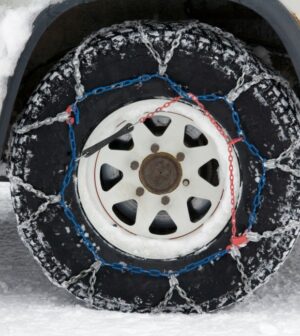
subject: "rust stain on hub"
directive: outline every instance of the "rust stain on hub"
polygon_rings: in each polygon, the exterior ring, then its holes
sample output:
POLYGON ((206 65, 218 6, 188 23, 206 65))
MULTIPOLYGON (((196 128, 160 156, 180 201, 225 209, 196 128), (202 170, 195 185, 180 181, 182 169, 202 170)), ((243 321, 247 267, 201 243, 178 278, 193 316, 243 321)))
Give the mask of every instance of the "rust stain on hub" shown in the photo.
POLYGON ((171 192, 177 188, 181 180, 182 176, 182 169, 180 163, 171 155, 167 153, 156 153, 150 155, 146 157, 142 163, 141 168, 139 173, 140 179, 145 188, 151 192, 159 195, 163 194, 167 194, 171 192))

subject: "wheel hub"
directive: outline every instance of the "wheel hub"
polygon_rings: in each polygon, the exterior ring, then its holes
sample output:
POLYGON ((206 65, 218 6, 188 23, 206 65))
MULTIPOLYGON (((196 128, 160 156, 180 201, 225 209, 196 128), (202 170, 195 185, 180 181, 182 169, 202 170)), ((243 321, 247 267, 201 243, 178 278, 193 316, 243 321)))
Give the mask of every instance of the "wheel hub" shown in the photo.
POLYGON ((173 156, 168 153, 158 153, 156 154, 152 154, 148 156, 143 160, 139 174, 140 179, 145 188, 151 192, 158 195, 170 193, 177 188, 180 183, 182 176, 182 169, 180 163, 173 156))

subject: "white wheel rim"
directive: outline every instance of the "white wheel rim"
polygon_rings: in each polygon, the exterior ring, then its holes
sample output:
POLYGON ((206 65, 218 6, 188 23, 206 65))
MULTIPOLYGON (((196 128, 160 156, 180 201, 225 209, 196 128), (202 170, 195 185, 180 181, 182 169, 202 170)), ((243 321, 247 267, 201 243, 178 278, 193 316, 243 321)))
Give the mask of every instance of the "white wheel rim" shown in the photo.
MULTIPOLYGON (((106 241, 127 253, 146 258, 159 259, 172 258, 188 254, 205 247, 223 230, 230 218, 231 209, 227 153, 227 144, 217 130, 198 108, 178 101, 156 116, 167 118, 170 123, 161 136, 154 135, 144 124, 137 124, 131 135, 134 146, 129 150, 112 149, 107 146, 91 157, 81 159, 78 170, 78 193, 83 208, 90 222, 106 241), (104 190, 104 179, 99 175, 105 164, 115 168, 122 173, 123 178, 108 190, 104 190), (168 185, 171 173, 175 171, 176 183, 171 185, 166 193, 154 193, 141 177, 145 169, 150 177, 151 183, 156 181, 160 174, 165 174, 160 183, 154 183, 155 188, 160 188, 162 184, 168 185), (184 142, 185 127, 199 130, 207 140, 207 144, 195 147, 187 147, 184 142), (218 163, 218 184, 214 185, 199 174, 199 169, 212 160, 218 163), (129 223, 126 216, 118 209, 124 209, 115 205, 124 202, 127 213, 135 213, 135 220, 129 223), (153 172, 152 166, 159 159, 161 169, 153 172), (191 216, 196 204, 200 212, 195 219, 191 216), (155 155, 151 150, 152 144, 157 144, 160 148, 155 155), (175 159, 179 152, 184 154, 184 159, 179 162, 175 159), (139 168, 132 167, 132 162, 138 162, 139 168), (178 170, 169 169, 169 167, 180 167, 181 175, 178 170), (137 188, 142 188, 144 194, 137 193, 137 188), (169 201, 163 203, 162 198, 167 196, 169 201), (149 160, 152 165, 147 166, 149 160), (143 171, 140 166, 146 167, 143 171)), ((124 123, 129 121, 134 122, 146 113, 153 111, 167 101, 160 99, 152 99, 134 103, 121 108, 111 114, 97 126, 90 136, 84 148, 88 148, 116 131, 124 123)), ((239 172, 237 160, 234 153, 235 188, 238 195, 239 183, 239 172)), ((110 177, 115 173, 110 169, 110 177)))

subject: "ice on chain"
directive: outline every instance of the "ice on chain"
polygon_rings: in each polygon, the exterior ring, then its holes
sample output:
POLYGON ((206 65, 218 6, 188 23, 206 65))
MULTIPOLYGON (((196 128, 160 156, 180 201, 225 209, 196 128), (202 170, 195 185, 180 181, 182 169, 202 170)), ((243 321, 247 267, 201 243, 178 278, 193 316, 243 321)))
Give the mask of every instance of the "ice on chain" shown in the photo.
POLYGON ((164 298, 159 304, 157 307, 153 308, 153 313, 159 313, 164 311, 167 307, 169 303, 173 296, 175 289, 179 295, 186 303, 191 310, 192 311, 193 310, 198 313, 203 313, 203 312, 200 306, 195 303, 192 299, 188 297, 187 293, 180 287, 179 282, 176 276, 172 274, 169 278, 169 283, 170 287, 166 294, 164 298))
POLYGON ((265 167, 269 170, 275 169, 279 169, 285 172, 290 173, 296 177, 300 177, 300 167, 294 168, 291 167, 291 164, 296 160, 296 156, 295 151, 300 148, 300 139, 297 139, 299 140, 293 142, 289 148, 280 154, 278 158, 274 159, 270 159, 265 162, 265 167), (287 163, 283 163, 283 161, 287 161, 287 163))
POLYGON ((170 62, 174 54, 174 51, 179 47, 183 34, 187 32, 197 25, 197 21, 189 23, 185 28, 180 29, 176 32, 170 49, 166 52, 165 53, 164 57, 161 56, 154 47, 154 46, 149 37, 145 31, 141 22, 138 23, 138 30, 140 34, 141 40, 150 52, 153 57, 157 62, 159 66, 159 75, 164 76, 167 70, 169 62, 170 62))
MULTIPOLYGON (((159 75, 164 76, 167 70, 168 64, 172 58, 175 50, 179 45, 183 34, 198 24, 193 22, 176 32, 175 36, 170 48, 163 57, 156 51, 149 37, 146 33, 141 23, 137 21, 137 26, 141 40, 145 45, 159 65, 159 75)), ((24 189, 45 201, 38 208, 36 212, 32 213, 29 219, 26 220, 20 225, 24 227, 38 218, 42 213, 46 211, 49 205, 58 203, 62 200, 60 195, 47 195, 43 192, 34 188, 31 184, 25 182, 20 178, 10 174, 10 179, 11 183, 24 189)), ((278 77, 266 73, 259 75, 254 75, 249 82, 245 82, 249 69, 245 64, 241 77, 238 79, 237 84, 225 97, 229 103, 235 102, 240 95, 259 83, 264 80, 274 80, 282 83, 282 79, 278 77)), ((180 287, 177 275, 173 274, 168 277, 170 287, 165 296, 157 307, 152 308, 152 312, 160 312, 165 310, 170 302, 175 291, 186 303, 190 309, 198 313, 203 313, 202 308, 198 305, 189 297, 184 289, 180 287)), ((89 275, 89 286, 87 290, 87 300, 90 305, 93 305, 95 293, 96 275, 103 264, 97 260, 87 269, 82 271, 78 274, 63 282, 62 286, 68 288, 89 275)), ((75 90, 78 99, 82 98, 86 92, 81 82, 80 61, 80 54, 91 40, 100 33, 98 31, 87 39, 76 49, 73 60, 74 75, 76 83, 75 90)), ((288 225, 279 228, 273 231, 269 231, 259 234, 251 231, 247 233, 248 240, 252 242, 258 242, 262 239, 271 239, 277 235, 282 235, 291 230, 300 230, 299 222, 291 221, 288 225)), ((300 141, 296 142, 276 159, 268 160, 265 164, 265 168, 270 169, 279 168, 296 176, 300 176, 299 171, 290 168, 289 166, 281 164, 282 160, 292 157, 295 149, 299 147, 300 141)), ((14 129, 16 134, 24 134, 43 126, 49 126, 56 122, 65 122, 69 117, 69 113, 63 112, 54 117, 25 126, 14 129)), ((236 262, 237 268, 240 273, 244 289, 248 293, 252 293, 251 283, 245 272, 245 268, 241 260, 241 253, 239 247, 232 246, 229 252, 232 257, 236 262)), ((105 34, 105 30, 101 30, 102 34, 105 34)), ((168 78, 169 85, 171 82, 168 78)))

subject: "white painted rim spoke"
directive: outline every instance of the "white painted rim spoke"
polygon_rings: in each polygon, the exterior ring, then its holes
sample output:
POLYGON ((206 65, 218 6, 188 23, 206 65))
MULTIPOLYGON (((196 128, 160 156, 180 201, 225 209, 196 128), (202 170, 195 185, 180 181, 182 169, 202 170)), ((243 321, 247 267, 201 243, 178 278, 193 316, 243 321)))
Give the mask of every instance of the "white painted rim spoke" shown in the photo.
POLYGON ((208 144, 204 146, 195 147, 191 148, 187 148, 185 151, 186 157, 183 163, 183 169, 187 172, 198 172, 199 168, 201 167, 213 159, 217 159, 217 161, 219 161, 216 155, 217 149, 216 150, 214 143, 213 145, 210 139, 208 144))
POLYGON ((177 118, 175 114, 171 113, 165 113, 164 115, 169 117, 171 120, 171 122, 161 137, 161 150, 165 152, 167 152, 175 156, 178 152, 182 152, 186 147, 184 145, 184 138, 186 122, 180 118, 177 118))
POLYGON ((112 150, 107 146, 101 150, 99 154, 99 158, 103 164, 107 164, 123 172, 124 173, 130 170, 131 158, 130 151, 124 150, 112 150))
POLYGON ((159 137, 156 137, 148 128, 145 124, 137 123, 139 124, 135 125, 134 130, 132 133, 132 137, 134 142, 134 149, 135 155, 143 159, 145 158, 145 154, 147 153, 151 153, 151 149, 150 149, 152 144, 157 142, 159 137))
POLYGON ((176 233, 176 235, 180 236, 186 234, 187 230, 191 232, 195 230, 198 227, 196 223, 192 223, 191 219, 190 218, 187 205, 187 201, 181 200, 183 199, 178 199, 170 202, 173 202, 167 211, 171 218, 174 222, 175 223, 177 228, 176 233))
POLYGON ((107 191, 103 191, 103 197, 107 198, 108 199, 107 204, 109 207, 109 209, 113 209, 111 208, 116 204, 131 200, 135 200, 136 196, 132 193, 132 194, 128 193, 128 189, 129 190, 134 186, 131 181, 129 181, 125 178, 123 177, 121 181, 120 181, 109 190, 107 191))
POLYGON ((133 227, 133 229, 137 232, 146 236, 149 235, 149 231, 150 227, 158 212, 161 210, 162 206, 159 199, 156 198, 158 197, 154 197, 148 192, 146 192, 141 198, 140 200, 136 200, 138 201, 138 205, 136 217, 136 221, 133 227))
POLYGON ((211 202, 213 206, 219 202, 223 191, 222 185, 214 186, 201 177, 197 176, 189 182, 192 187, 191 192, 191 197, 195 197, 203 199, 205 199, 211 202))

